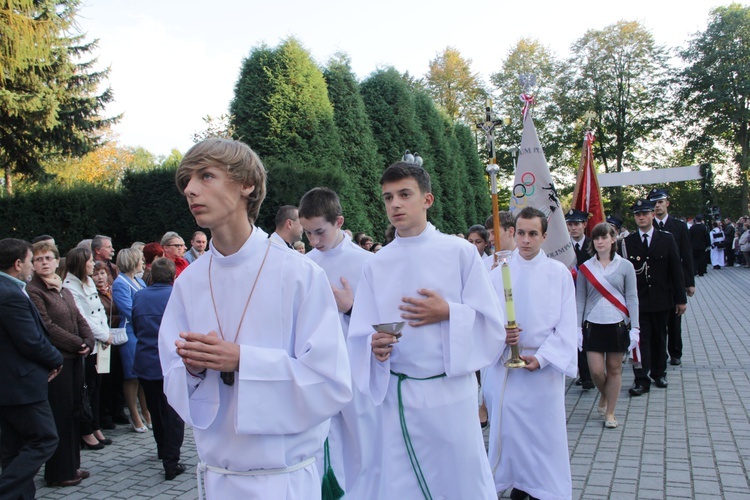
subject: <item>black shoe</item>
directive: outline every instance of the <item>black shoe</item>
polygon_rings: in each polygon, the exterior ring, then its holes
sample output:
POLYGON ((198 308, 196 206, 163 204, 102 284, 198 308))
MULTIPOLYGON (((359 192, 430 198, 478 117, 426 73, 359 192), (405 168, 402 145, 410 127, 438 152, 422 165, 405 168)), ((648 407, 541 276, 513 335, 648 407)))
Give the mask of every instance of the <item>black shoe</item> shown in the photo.
POLYGON ((659 377, 659 378, 655 380, 655 385, 660 388, 667 388, 668 384, 668 383, 665 377, 659 377))
POLYGON ((674 358, 674 357, 670 359, 670 364, 673 366, 677 366, 681 365, 681 359, 679 358, 674 358))
POLYGON ((582 386, 583 390, 589 390, 594 388, 596 386, 595 385, 592 380, 587 380, 582 382, 582 386))
MULTIPOLYGON (((582 386, 583 382, 581 378, 579 378, 575 381, 575 385, 578 386, 582 386)), ((519 489, 518 491, 520 491, 519 489)))
POLYGON ((177 476, 182 474, 187 471, 186 470, 186 466, 182 464, 178 464, 175 468, 169 471, 165 471, 165 479, 168 480, 172 480, 176 478, 177 476))
POLYGON ((109 445, 113 444, 113 443, 112 439, 108 438, 106 438, 103 440, 96 439, 103 445, 109 445))
POLYGON ((640 396, 645 393, 649 393, 650 389, 651 388, 643 386, 635 382, 631 388, 629 388, 629 394, 632 396, 640 396))
POLYGON ((78 475, 76 478, 69 480, 57 482, 49 482, 46 484, 50 487, 67 487, 76 486, 80 484, 83 478, 78 475))
POLYGON ((105 446, 102 442, 98 442, 98 443, 93 445, 88 443, 82 439, 81 442, 81 448, 83 449, 96 450, 100 450, 104 448, 105 446))

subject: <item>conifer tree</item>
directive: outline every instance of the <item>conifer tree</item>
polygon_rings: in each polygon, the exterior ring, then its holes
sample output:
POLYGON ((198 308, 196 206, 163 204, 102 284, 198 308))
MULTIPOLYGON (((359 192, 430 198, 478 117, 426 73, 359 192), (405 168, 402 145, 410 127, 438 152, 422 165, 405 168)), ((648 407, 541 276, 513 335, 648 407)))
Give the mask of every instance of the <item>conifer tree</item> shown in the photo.
POLYGON ((38 59, 29 60, 15 72, 6 74, 0 93, 0 160, 5 170, 5 192, 12 193, 13 172, 37 179, 46 179, 43 160, 59 155, 83 155, 100 145, 103 132, 120 117, 102 118, 104 107, 114 98, 110 88, 98 93, 98 87, 106 79, 109 70, 93 71, 96 60, 85 60, 96 48, 96 42, 84 42, 84 35, 69 35, 68 31, 75 21, 79 4, 79 0, 58 0, 54 2, 33 2, 39 10, 24 13, 38 21, 52 24, 54 33, 49 54, 38 59))
POLYGON ((263 46, 254 49, 244 62, 235 90, 235 95, 230 107, 233 127, 238 138, 251 146, 263 159, 269 174, 269 190, 259 218, 261 224, 268 228, 278 208, 283 205, 295 205, 306 191, 326 180, 332 189, 345 190, 346 179, 342 172, 342 153, 338 131, 334 123, 333 110, 322 73, 307 50, 295 38, 289 38, 273 49, 263 46))
POLYGON ((414 92, 405 79, 393 67, 376 71, 363 81, 360 87, 365 105, 379 153, 387 165, 399 161, 407 148, 423 156, 424 166, 431 176, 433 193, 436 193, 435 202, 428 212, 428 216, 435 226, 444 231, 443 220, 441 192, 439 175, 436 175, 434 160, 428 154, 422 155, 421 151, 427 151, 428 142, 416 114, 414 92))
POLYGON ((324 74, 328 87, 329 98, 334 107, 334 117, 341 140, 341 146, 344 153, 343 168, 350 183, 348 197, 341 196, 347 227, 355 231, 359 230, 371 235, 377 240, 382 239, 387 225, 387 219, 382 208, 379 179, 387 163, 379 156, 357 80, 351 69, 349 59, 343 55, 338 55, 329 62, 324 74))

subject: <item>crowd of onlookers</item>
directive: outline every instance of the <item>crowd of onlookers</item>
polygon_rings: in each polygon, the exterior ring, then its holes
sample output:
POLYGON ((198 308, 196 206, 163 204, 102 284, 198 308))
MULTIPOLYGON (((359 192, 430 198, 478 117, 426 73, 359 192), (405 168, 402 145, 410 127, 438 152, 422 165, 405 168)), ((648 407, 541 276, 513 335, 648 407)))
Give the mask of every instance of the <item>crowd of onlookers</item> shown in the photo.
MULTIPOLYGON (((114 443, 104 433, 119 424, 129 426, 134 432, 143 433, 153 430, 159 457, 163 462, 166 479, 172 479, 186 470, 178 458, 184 430, 182 421, 166 402, 162 388, 162 377, 157 345, 159 325, 175 278, 206 250, 207 236, 200 230, 193 235, 189 251, 183 239, 175 232, 167 232, 158 242, 136 243, 115 253, 111 238, 99 235, 81 242, 62 256, 51 235, 40 235, 32 241, 29 260, 33 267, 33 273, 23 290, 36 307, 50 342, 62 356, 62 365, 49 374, 48 402, 57 436, 57 443, 46 462, 44 476, 49 486, 75 486, 91 474, 81 468, 80 449, 99 450, 114 443)), ((27 281, 22 271, 15 276, 2 272, 7 277, 27 281)), ((21 240, 2 240, 12 247, 16 243, 29 245, 21 240)), ((4 438, 10 439, 11 429, 3 426, 4 438)))

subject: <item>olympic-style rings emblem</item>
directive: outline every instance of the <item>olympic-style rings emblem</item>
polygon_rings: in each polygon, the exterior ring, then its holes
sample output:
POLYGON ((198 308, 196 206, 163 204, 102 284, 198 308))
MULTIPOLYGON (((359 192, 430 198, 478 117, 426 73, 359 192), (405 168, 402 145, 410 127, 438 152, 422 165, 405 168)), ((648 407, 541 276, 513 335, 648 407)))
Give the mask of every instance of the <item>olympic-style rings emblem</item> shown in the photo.
POLYGON ((514 185, 512 193, 512 204, 514 207, 523 208, 527 205, 527 198, 534 195, 535 191, 535 177, 531 172, 527 172, 521 175, 521 183, 514 185))

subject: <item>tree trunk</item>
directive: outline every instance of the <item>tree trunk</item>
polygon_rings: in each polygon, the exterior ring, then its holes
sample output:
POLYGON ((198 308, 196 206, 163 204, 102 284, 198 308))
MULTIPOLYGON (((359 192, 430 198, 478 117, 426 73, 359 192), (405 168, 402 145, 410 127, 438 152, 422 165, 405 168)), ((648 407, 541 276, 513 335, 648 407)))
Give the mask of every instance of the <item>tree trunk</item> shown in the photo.
POLYGON ((4 171, 5 188, 5 192, 7 196, 11 196, 13 194, 12 175, 12 171, 10 166, 5 166, 4 171))

